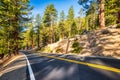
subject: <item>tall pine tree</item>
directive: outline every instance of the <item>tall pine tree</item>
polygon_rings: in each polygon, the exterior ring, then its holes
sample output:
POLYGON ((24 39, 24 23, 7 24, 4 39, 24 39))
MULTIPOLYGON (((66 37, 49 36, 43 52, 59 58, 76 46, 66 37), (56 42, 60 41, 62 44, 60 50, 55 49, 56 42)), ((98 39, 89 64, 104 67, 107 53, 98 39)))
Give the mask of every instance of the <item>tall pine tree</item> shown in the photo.
POLYGON ((78 0, 79 4, 82 5, 86 12, 88 10, 92 2, 96 2, 98 5, 98 12, 99 20, 99 24, 101 29, 104 28, 105 28, 105 21, 104 10, 105 0, 78 0))
POLYGON ((9 52, 7 53, 11 53, 18 54, 18 50, 19 46, 18 47, 19 43, 20 38, 21 39, 19 35, 23 29, 24 27, 25 22, 31 20, 27 17, 32 8, 31 6, 30 8, 29 1, 30 0, 0 0, 0 11, 1 9, 0 14, 0 26, 4 33, 3 32, 3 36, 7 36, 5 37, 7 38, 3 37, 3 38, 7 43, 7 47, 4 47, 8 50, 5 50, 9 52))
POLYGON ((57 11, 54 6, 53 4, 50 4, 46 7, 43 18, 43 22, 45 26, 46 27, 50 27, 51 28, 50 32, 51 38, 51 43, 53 43, 55 39, 53 38, 55 37, 54 34, 54 24, 56 21, 57 15, 57 11))

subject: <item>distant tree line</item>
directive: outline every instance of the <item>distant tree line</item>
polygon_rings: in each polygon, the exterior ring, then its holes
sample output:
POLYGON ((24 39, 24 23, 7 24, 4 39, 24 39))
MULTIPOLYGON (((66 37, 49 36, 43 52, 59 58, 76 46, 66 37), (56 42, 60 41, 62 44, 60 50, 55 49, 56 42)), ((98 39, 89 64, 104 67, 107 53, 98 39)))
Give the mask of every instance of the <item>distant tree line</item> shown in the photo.
MULTIPOLYGON (((32 42, 33 40, 34 46, 35 47, 36 45, 39 49, 40 48, 47 45, 63 39, 66 38, 76 37, 74 36, 76 35, 80 35, 84 33, 84 32, 86 33, 92 31, 96 29, 104 29, 106 25, 107 26, 114 24, 119 23, 120 19, 119 17, 120 15, 119 13, 120 11, 119 5, 120 1, 118 0, 79 0, 78 2, 82 7, 79 11, 79 16, 77 17, 75 17, 74 12, 74 7, 72 6, 69 8, 68 13, 66 16, 63 9, 60 14, 59 16, 58 13, 54 5, 52 4, 47 5, 43 16, 40 16, 40 14, 37 15, 35 19, 35 23, 32 24, 37 24, 32 27, 35 27, 31 29, 33 29, 33 34, 34 38, 29 39, 29 42, 32 42)), ((33 45, 32 43, 29 43, 29 46, 33 45)), ((24 48, 26 45, 26 43, 24 43, 24 48)), ((24 34, 26 34, 27 30, 24 34)), ((28 31, 30 30, 29 28, 28 31)))

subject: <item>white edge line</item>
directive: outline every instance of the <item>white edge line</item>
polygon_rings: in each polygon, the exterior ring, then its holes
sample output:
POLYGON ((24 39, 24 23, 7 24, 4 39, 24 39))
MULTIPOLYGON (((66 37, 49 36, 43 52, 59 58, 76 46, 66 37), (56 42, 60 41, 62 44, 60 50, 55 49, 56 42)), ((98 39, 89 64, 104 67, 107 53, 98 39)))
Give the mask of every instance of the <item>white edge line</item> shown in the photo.
POLYGON ((30 80, 35 80, 35 78, 30 64, 26 55, 24 54, 25 57, 27 61, 28 69, 30 77, 30 80))

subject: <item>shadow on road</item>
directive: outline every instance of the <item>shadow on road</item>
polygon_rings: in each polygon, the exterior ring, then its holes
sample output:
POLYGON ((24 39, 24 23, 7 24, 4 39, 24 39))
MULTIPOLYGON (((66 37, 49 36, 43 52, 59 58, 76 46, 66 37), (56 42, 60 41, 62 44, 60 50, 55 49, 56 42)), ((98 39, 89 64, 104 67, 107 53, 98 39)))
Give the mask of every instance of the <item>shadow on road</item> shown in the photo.
POLYGON ((0 76, 0 80, 30 80, 28 70, 26 63, 26 59, 23 57, 21 57, 19 58, 8 65, 6 66, 2 72, 2 75, 0 76))
MULTIPOLYGON (((119 80, 120 76, 120 73, 116 73, 108 71, 107 71, 100 69, 89 67, 90 66, 81 65, 73 63, 60 60, 58 60, 54 59, 41 56, 39 56, 35 54, 31 54, 25 53, 27 56, 29 61, 30 61, 32 69, 34 73, 35 77, 36 80, 119 80)), ((2 75, 0 79, 3 80, 30 80, 29 76, 29 72, 28 71, 27 66, 23 65, 20 66, 23 66, 12 70, 12 67, 11 70, 6 73, 2 75)), ((26 60, 22 58, 18 60, 11 63, 12 64, 8 66, 8 68, 11 67, 20 65, 23 61, 24 61, 26 60)))
POLYGON ((120 74, 120 73, 116 73, 112 72, 99 69, 90 67, 89 66, 81 65, 76 64, 64 61, 52 59, 44 57, 39 56, 41 57, 36 56, 38 55, 29 54, 28 57, 29 60, 32 65, 31 64, 36 80, 119 80, 120 74))

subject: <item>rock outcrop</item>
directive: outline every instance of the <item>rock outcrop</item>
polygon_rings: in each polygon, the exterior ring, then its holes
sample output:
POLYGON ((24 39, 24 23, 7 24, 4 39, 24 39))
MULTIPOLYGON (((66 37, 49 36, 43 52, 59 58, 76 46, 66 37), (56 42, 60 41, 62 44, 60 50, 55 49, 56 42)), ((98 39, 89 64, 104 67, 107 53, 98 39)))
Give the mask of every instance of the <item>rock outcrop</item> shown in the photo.
POLYGON ((113 57, 120 56, 120 29, 118 28, 112 28, 110 27, 105 29, 100 30, 96 30, 84 35, 80 35, 75 37, 75 38, 65 39, 61 41, 59 41, 56 43, 48 45, 47 47, 49 47, 52 53, 64 53, 66 52, 66 48, 69 40, 69 42, 68 53, 72 53, 70 52, 74 49, 71 47, 75 39, 77 38, 78 41, 80 46, 82 47, 82 51, 78 54, 81 55, 88 54, 98 56, 111 56, 113 57))
POLYGON ((120 56, 120 46, 119 48, 120 44, 120 29, 112 28, 112 29, 110 28, 106 28, 108 29, 98 30, 97 30, 93 32, 88 33, 90 34, 84 35, 86 37, 80 36, 84 38, 82 39, 83 38, 79 38, 79 42, 85 45, 80 45, 83 46, 83 49, 80 54, 86 54, 86 52, 92 54, 92 55, 103 56, 110 56, 114 57, 116 56, 120 56))

